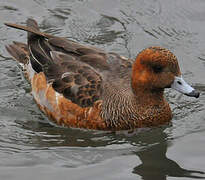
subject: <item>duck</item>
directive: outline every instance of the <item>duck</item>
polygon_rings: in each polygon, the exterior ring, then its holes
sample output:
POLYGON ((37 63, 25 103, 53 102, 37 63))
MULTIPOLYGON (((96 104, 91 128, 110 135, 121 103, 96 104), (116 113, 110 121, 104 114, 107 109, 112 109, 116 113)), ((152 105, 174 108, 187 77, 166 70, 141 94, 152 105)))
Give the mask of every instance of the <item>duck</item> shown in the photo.
POLYGON ((6 46, 8 53, 21 65, 25 76, 31 84, 31 92, 40 110, 44 112, 52 122, 58 125, 71 128, 76 128, 111 131, 131 130, 141 128, 153 127, 168 124, 172 118, 172 112, 168 103, 164 95, 165 88, 172 88, 187 96, 198 98, 200 93, 192 87, 183 79, 176 56, 169 50, 165 48, 156 46, 146 48, 139 52, 135 60, 130 59, 113 52, 106 52, 102 49, 87 45, 84 45, 72 40, 66 38, 54 36, 45 32, 41 32, 37 23, 34 19, 29 18, 25 26, 11 23, 5 23, 6 26, 26 31, 28 33, 27 38, 27 43, 23 43, 15 41, 11 44, 6 46))

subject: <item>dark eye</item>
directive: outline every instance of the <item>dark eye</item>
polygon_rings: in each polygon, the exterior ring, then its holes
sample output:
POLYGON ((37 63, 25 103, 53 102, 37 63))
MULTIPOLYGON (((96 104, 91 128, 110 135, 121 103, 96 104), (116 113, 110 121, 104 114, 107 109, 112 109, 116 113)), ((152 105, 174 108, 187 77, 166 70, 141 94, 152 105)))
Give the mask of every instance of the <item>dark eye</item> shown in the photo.
POLYGON ((158 65, 154 66, 153 65, 153 70, 155 73, 159 73, 162 72, 163 68, 162 66, 158 65))

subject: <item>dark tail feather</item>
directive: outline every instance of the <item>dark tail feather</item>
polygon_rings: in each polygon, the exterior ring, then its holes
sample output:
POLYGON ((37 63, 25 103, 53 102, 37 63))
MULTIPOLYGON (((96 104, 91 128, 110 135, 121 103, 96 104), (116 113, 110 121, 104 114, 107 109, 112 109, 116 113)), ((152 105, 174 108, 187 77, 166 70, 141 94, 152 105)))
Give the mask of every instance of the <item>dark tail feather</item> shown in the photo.
POLYGON ((39 26, 38 28, 38 24, 34 19, 28 18, 26 22, 28 27, 32 28, 34 31, 40 31, 39 26))
POLYGON ((5 23, 5 25, 10 27, 26 31, 46 38, 51 38, 56 37, 49 34, 42 32, 40 32, 38 26, 35 20, 31 19, 28 19, 27 23, 29 26, 30 27, 26 26, 20 25, 9 23, 5 23), (37 28, 36 26, 37 25, 37 28))
MULTIPOLYGON (((33 29, 33 31, 38 32, 40 32, 41 33, 37 23, 34 19, 30 19, 30 18, 25 22, 27 23, 27 27, 33 29)), ((31 32, 28 31, 28 42, 33 40, 36 36, 40 36, 38 34, 31 32)))
POLYGON ((24 51, 25 51, 26 54, 29 54, 29 50, 27 44, 21 42, 13 41, 14 44, 19 47, 24 51))
POLYGON ((19 62, 24 64, 28 63, 29 58, 27 49, 27 45, 22 43, 14 42, 15 43, 7 46, 6 47, 7 51, 19 62))
MULTIPOLYGON (((24 64, 28 62, 28 59, 30 59, 31 64, 34 70, 38 73, 42 71, 42 66, 50 61, 50 54, 46 55, 45 51, 41 49, 43 49, 43 45, 45 45, 44 40, 45 42, 45 38, 51 38, 56 37, 42 32, 40 32, 38 25, 36 21, 32 19, 28 19, 27 22, 27 26, 25 26, 14 24, 6 23, 7 26, 23 30, 28 32, 28 41, 27 45, 23 43, 15 42, 12 45, 6 46, 7 51, 18 61, 24 64)), ((46 46, 45 50, 50 49, 49 46, 46 46)))

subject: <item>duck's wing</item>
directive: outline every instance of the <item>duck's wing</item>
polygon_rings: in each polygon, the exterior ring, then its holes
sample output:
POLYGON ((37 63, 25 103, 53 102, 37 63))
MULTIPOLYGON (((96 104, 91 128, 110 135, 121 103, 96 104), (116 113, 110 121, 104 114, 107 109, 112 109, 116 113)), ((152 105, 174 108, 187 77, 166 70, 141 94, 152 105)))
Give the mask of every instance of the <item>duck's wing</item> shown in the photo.
POLYGON ((105 60, 105 53, 101 50, 81 45, 73 41, 62 38, 52 36, 45 33, 40 32, 36 21, 32 19, 27 19, 27 27, 22 26, 13 24, 6 24, 8 26, 24 30, 28 32, 28 40, 27 45, 22 43, 14 42, 14 44, 7 46, 7 50, 13 57, 19 61, 24 64, 28 63, 26 57, 28 57, 30 63, 34 71, 37 73, 43 72, 46 75, 47 83, 51 83, 54 90, 63 95, 68 99, 82 107, 92 106, 95 101, 99 100, 101 93, 102 77, 100 73, 103 69, 107 69, 108 67, 105 60))
POLYGON ((100 74, 91 67, 85 63, 78 61, 76 57, 69 55, 56 51, 51 51, 51 56, 53 63, 49 64, 47 64, 43 67, 43 71, 45 74, 48 80, 52 82, 52 86, 57 92, 62 94, 73 102, 83 107, 92 106, 95 101, 99 100, 101 93, 102 78, 100 74))
POLYGON ((18 43, 8 46, 7 49, 13 57, 14 56, 17 60, 20 59, 19 53, 26 54, 22 51, 23 47, 28 51, 26 51, 33 69, 37 73, 43 72, 45 74, 48 83, 52 83, 54 90, 60 93, 73 102, 83 107, 92 106, 94 102, 100 99, 103 90, 102 83, 109 78, 110 74, 122 75, 131 69, 131 62, 114 53, 107 53, 100 49, 94 47, 86 46, 65 38, 57 37, 41 32, 38 27, 36 21, 32 19, 27 19, 27 26, 6 23, 6 25, 12 27, 23 30, 28 32, 28 40, 27 45, 23 44, 20 48, 18 43))

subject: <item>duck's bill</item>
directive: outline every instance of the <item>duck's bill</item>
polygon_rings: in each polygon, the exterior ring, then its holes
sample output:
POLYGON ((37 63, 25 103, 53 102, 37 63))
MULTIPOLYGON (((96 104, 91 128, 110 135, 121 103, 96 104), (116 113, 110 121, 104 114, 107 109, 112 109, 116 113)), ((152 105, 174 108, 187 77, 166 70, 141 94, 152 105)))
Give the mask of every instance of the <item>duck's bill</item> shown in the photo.
POLYGON ((186 83, 182 77, 183 76, 178 77, 176 76, 174 81, 171 86, 171 88, 172 88, 188 96, 194 97, 198 98, 199 97, 200 93, 193 88, 187 83, 186 83))

